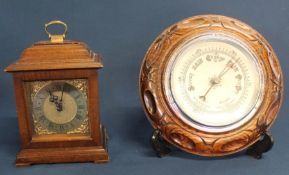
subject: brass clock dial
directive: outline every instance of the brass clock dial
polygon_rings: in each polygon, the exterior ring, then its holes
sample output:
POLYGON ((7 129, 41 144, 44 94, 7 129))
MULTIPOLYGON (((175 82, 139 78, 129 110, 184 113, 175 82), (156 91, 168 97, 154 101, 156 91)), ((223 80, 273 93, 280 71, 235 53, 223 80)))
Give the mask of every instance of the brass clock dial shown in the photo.
POLYGON ((37 91, 32 99, 32 110, 35 121, 43 128, 53 133, 68 133, 79 128, 82 124, 87 118, 87 100, 85 96, 78 88, 71 84, 66 81, 52 81, 46 83, 39 89, 37 91))

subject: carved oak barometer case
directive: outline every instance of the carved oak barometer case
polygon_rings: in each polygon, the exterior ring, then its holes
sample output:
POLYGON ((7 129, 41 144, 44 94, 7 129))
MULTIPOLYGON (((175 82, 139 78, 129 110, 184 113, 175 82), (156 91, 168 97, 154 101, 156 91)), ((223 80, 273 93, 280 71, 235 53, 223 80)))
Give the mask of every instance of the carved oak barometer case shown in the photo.
POLYGON ((22 143, 21 150, 17 156, 16 165, 20 166, 38 163, 79 162, 89 161, 100 162, 108 162, 108 154, 106 146, 106 135, 105 130, 100 123, 97 70, 103 67, 100 55, 93 52, 82 42, 63 40, 67 29, 66 24, 60 21, 53 21, 45 25, 45 29, 49 36, 50 41, 44 41, 35 43, 32 47, 25 49, 19 60, 7 67, 5 71, 13 73, 20 134, 22 143), (65 31, 63 35, 51 35, 47 29, 50 24, 64 25, 65 31))
POLYGON ((183 150, 194 154, 206 156, 220 156, 235 153, 248 148, 247 153, 258 158, 272 147, 272 139, 267 131, 275 119, 280 108, 283 96, 283 79, 281 69, 276 55, 267 41, 254 29, 241 21, 228 17, 216 15, 203 15, 185 19, 171 26, 161 33, 152 44, 147 52, 142 65, 140 75, 140 92, 145 111, 155 131, 152 137, 153 147, 161 157, 169 151, 168 144, 172 144, 183 150))

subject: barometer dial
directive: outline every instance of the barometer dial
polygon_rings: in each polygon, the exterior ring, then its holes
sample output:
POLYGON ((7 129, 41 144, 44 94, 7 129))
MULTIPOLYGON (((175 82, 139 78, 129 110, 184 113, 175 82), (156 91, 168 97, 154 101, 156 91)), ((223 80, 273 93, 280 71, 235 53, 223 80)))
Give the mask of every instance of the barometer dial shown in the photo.
POLYGON ((173 97, 172 101, 182 113, 182 118, 191 124, 195 124, 198 128, 213 131, 223 131, 237 127, 251 118, 260 104, 262 99, 263 83, 263 74, 257 61, 254 54, 243 44, 239 41, 223 34, 215 34, 205 34, 197 39, 193 39, 179 47, 171 57, 171 61, 166 71, 168 90, 168 95, 173 97))

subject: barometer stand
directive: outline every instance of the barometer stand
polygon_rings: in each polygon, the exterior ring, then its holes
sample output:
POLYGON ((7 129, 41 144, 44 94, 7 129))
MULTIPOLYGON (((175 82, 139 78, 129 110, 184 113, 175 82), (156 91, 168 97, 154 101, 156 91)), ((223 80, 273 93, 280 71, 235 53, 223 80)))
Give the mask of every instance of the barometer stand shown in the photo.
MULTIPOLYGON (((267 131, 265 132, 264 132, 258 141, 252 145, 246 150, 246 154, 253 157, 257 159, 261 159, 262 158, 262 154, 269 151, 273 146, 274 142, 273 143, 273 138, 269 132, 267 131)), ((163 157, 170 153, 171 151, 170 146, 171 148, 171 144, 164 140, 161 135, 161 131, 157 129, 155 129, 151 137, 151 144, 153 149, 158 157, 163 157)))

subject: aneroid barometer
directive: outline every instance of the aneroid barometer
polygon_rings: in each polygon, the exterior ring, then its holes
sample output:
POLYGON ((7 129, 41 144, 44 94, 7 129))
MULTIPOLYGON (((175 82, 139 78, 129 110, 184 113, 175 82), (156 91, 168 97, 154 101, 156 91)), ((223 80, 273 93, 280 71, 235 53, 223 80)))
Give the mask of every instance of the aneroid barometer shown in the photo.
POLYGON ((160 156, 168 151, 168 143, 172 144, 189 153, 206 156, 218 156, 232 154, 248 148, 248 153, 258 158, 272 147, 272 139, 267 131, 275 119, 280 108, 283 95, 283 81, 281 69, 276 55, 267 41, 254 29, 241 21, 228 17, 216 15, 203 15, 185 19, 171 26, 161 33, 152 44, 147 52, 142 65, 140 75, 140 91, 145 111, 155 130, 152 139, 153 146, 160 156))
POLYGON ((16 165, 20 166, 38 163, 77 162, 93 161, 94 162, 108 162, 108 154, 106 146, 106 135, 105 130, 100 123, 99 111, 99 107, 97 70, 103 67, 100 55, 93 52, 82 42, 64 40, 65 35, 67 28, 66 24, 60 21, 52 21, 45 25, 45 29, 49 36, 50 41, 44 41, 35 43, 32 47, 25 49, 19 60, 7 67, 5 71, 13 73, 19 123, 19 127, 22 145, 21 144, 21 151, 17 154, 16 165), (48 28, 52 24, 64 26, 64 34, 58 35, 53 35, 49 33, 48 28))

